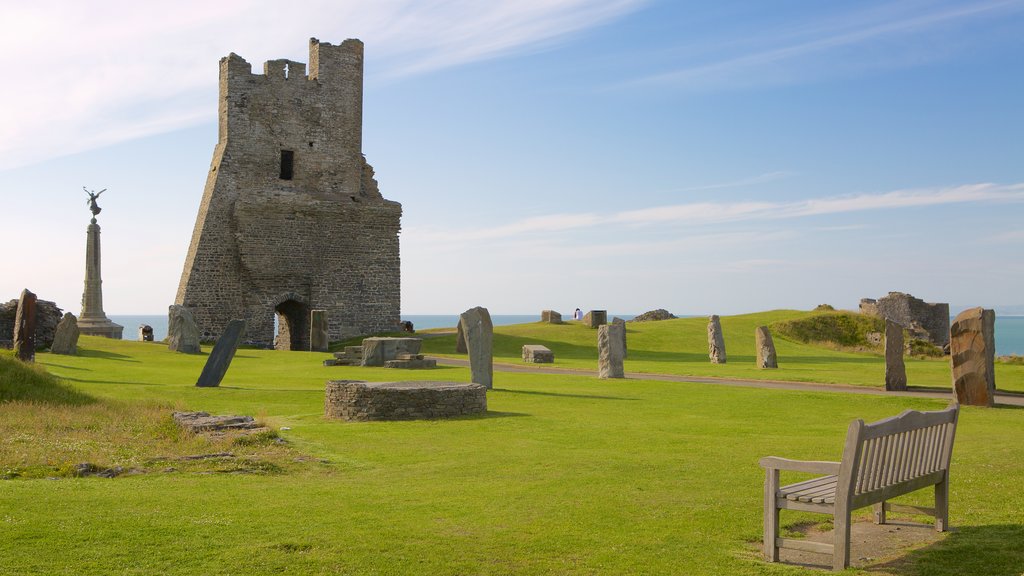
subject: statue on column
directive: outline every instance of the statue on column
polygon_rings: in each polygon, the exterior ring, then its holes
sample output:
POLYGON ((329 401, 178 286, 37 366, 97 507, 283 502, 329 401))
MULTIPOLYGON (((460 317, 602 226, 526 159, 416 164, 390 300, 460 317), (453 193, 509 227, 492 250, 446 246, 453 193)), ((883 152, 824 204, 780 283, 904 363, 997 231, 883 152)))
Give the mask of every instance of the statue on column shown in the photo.
POLYGON ((89 197, 87 201, 90 210, 93 215, 94 219, 101 212, 101 208, 98 206, 97 201, 98 198, 106 189, 96 192, 89 191, 86 187, 83 186, 83 190, 87 193, 89 197))

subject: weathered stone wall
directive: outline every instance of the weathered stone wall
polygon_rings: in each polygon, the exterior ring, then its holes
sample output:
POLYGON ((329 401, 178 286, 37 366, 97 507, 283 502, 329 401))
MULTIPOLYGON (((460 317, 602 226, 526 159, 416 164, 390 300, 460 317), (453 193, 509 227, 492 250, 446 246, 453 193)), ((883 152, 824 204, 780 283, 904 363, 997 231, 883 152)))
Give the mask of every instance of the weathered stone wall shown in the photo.
POLYGON ((926 336, 934 345, 943 346, 949 343, 949 332, 950 324, 948 303, 928 303, 911 295, 898 292, 891 292, 886 296, 877 300, 866 298, 860 301, 860 313, 882 317, 890 320, 913 332, 921 332, 921 336, 926 336))
POLYGON ((485 413, 487 408, 485 387, 480 384, 430 381, 408 382, 371 382, 341 380, 327 382, 325 398, 325 417, 352 421, 431 419, 485 413))
MULTIPOLYGON (((400 315, 400 276, 399 239, 401 204, 383 199, 361 146, 363 44, 351 39, 336 46, 310 39, 310 75, 302 63, 280 60, 266 62, 263 74, 253 74, 251 64, 233 53, 220 61, 219 136, 175 302, 191 309, 204 340, 215 340, 230 320, 237 317, 248 321, 247 341, 270 346, 274 338, 274 318, 280 305, 286 320, 307 321, 311 309, 326 310, 331 341, 394 329, 400 315)), ((304 333, 293 328, 291 335, 304 333)))
MULTIPOLYGON (((36 300, 36 321, 35 344, 37 350, 49 348, 53 342, 57 326, 63 316, 62 310, 52 301, 36 300)), ((7 348, 12 347, 15 321, 18 304, 18 300, 14 299, 0 305, 0 346, 7 348)))

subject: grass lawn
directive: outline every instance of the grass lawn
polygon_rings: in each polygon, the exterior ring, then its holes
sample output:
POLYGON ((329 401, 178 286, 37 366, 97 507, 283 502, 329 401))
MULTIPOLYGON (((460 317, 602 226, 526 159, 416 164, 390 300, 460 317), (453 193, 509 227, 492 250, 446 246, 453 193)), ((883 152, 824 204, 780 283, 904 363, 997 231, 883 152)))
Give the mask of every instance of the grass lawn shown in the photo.
MULTIPOLYGON (((879 419, 908 408, 940 409, 944 400, 802 392, 635 380, 599 380, 588 376, 496 373, 487 416, 439 421, 346 423, 322 419, 324 382, 329 379, 418 379, 468 381, 467 368, 405 371, 320 366, 327 354, 240 350, 220 389, 194 388, 205 357, 169 353, 163 345, 82 337, 79 357, 37 355, 38 362, 95 402, 136 403, 259 416, 271 425, 288 427, 289 460, 313 457, 316 462, 275 473, 243 474, 208 471, 151 472, 114 478, 0 480, 0 574, 782 574, 821 573, 798 567, 762 563, 753 544, 760 539, 763 474, 756 459, 769 454, 812 459, 838 459, 847 425, 852 418, 879 419)), ((987 574, 1018 576, 1024 560, 1024 410, 967 408, 963 410, 953 461, 951 524, 958 529, 938 544, 907 554, 902 562, 878 573, 934 575, 987 574)), ((630 354, 626 370, 753 377, 753 329, 764 317, 724 318, 730 364, 699 367, 705 344, 702 319, 629 326, 630 354)), ((771 378, 821 380, 876 385, 881 369, 878 358, 777 341, 781 367, 771 378), (820 370, 831 378, 811 378, 820 370)), ((557 353, 558 365, 594 368, 596 333, 581 325, 499 327, 495 342, 498 357, 517 363, 522 342, 546 343, 557 353)), ((0 468, 22 457, 6 433, 0 439, 0 468)), ((32 410, 32 404, 0 403, 0 429, 13 413, 32 410)), ((822 517, 794 513, 782 516, 785 524, 822 517)), ((450 336, 426 341, 432 349, 454 344, 450 336)), ((62 447, 65 458, 75 459, 76 447, 62 447)), ((924 492, 905 501, 927 503, 924 492)), ((89 409, 88 403, 63 409, 89 409)))

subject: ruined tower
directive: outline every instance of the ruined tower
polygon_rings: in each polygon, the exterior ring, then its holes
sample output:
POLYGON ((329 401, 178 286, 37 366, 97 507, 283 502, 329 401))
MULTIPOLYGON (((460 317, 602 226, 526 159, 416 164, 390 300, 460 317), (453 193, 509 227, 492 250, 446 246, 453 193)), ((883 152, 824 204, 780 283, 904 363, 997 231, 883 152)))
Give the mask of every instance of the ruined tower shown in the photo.
POLYGON ((284 60, 266 61, 263 74, 253 74, 250 64, 234 53, 220 60, 219 136, 175 301, 192 311, 204 339, 216 339, 232 318, 247 320, 246 340, 267 345, 274 341, 274 319, 278 320, 277 348, 308 351, 310 310, 326 310, 330 340, 395 329, 400 313, 400 278, 399 239, 401 204, 383 198, 361 148, 363 43, 350 39, 337 46, 310 39, 310 74, 303 63, 284 60))

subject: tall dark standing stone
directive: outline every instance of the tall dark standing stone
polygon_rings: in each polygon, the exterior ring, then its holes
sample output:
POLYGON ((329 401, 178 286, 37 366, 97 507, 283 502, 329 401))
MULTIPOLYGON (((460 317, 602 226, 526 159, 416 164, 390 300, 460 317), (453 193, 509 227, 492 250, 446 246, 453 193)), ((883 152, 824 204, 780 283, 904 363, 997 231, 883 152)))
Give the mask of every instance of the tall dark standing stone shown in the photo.
POLYGON ((70 312, 66 312, 63 317, 56 327, 54 339, 51 348, 51 353, 65 355, 77 355, 77 343, 80 333, 77 324, 77 318, 70 312))
POLYGON ((460 315, 460 325, 462 326, 468 351, 471 374, 471 381, 491 389, 493 385, 493 326, 488 310, 482 307, 476 307, 468 310, 460 315))
POLYGON ((229 322, 221 336, 217 341, 211 353, 196 384, 199 387, 217 387, 221 383, 240 344, 245 331, 246 321, 237 319, 229 322))
POLYGON ((755 345, 757 353, 757 364, 758 368, 767 369, 773 369, 778 368, 776 351, 774 345, 769 329, 765 326, 761 326, 755 329, 755 345))
POLYGON ((310 313, 310 350, 316 352, 324 352, 328 351, 329 341, 327 314, 326 310, 312 310, 310 313))
POLYGON ((961 312, 954 320, 950 329, 950 346, 953 387, 958 403, 967 405, 992 406, 996 389, 994 369, 994 352, 995 348, 994 331, 995 314, 993 310, 976 307, 961 312))
POLYGON ((467 347, 465 333, 463 325, 461 319, 457 325, 456 342, 456 347, 455 352, 461 354, 467 353, 467 347))
POLYGON ((605 324, 597 327, 598 333, 598 341, 599 367, 598 374, 599 378, 624 378, 624 341, 621 333, 626 327, 621 324, 605 324))
POLYGON ((907 389, 907 378, 904 359, 904 341, 903 326, 891 320, 885 319, 885 337, 884 341, 885 359, 885 390, 890 391, 903 391, 907 389))
POLYGON ((709 319, 707 330, 708 336, 709 356, 711 363, 722 364, 726 364, 726 354, 724 338, 720 322, 719 316, 713 314, 709 319))
POLYGON ((17 358, 25 362, 33 362, 35 353, 36 311, 36 295, 27 289, 24 289, 20 296, 16 313, 13 340, 14 353, 17 358))

